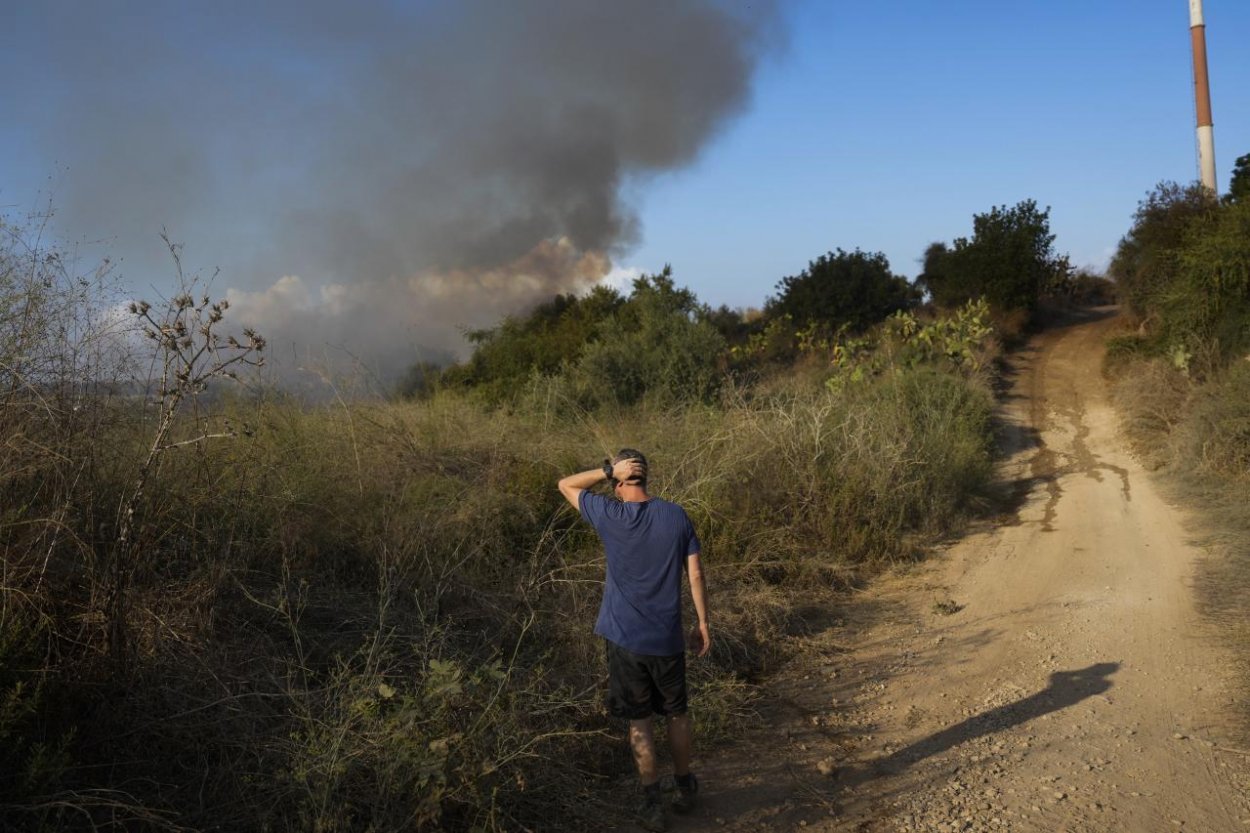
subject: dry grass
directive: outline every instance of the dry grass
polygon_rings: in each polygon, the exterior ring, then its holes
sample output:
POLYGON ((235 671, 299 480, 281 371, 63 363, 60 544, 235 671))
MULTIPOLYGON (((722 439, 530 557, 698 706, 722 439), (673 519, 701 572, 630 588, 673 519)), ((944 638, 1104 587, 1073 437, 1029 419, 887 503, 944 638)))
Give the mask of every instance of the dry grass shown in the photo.
POLYGON ((1141 459, 1151 470, 1174 464, 1181 459, 1175 447, 1173 433, 1185 417, 1194 386, 1183 373, 1161 359, 1124 361, 1116 372, 1117 377, 1112 388, 1113 399, 1121 414, 1124 427, 1141 459))
MULTIPOLYGON (((653 490, 686 506, 703 540, 716 623, 715 650, 692 673, 697 726, 705 739, 730 738, 750 712, 755 683, 788 655, 787 637, 816 626, 798 613, 882 563, 913 557, 924 543, 953 529, 984 500, 990 470, 990 400, 985 384, 924 365, 884 366, 862 381, 830 390, 813 359, 802 372, 747 390, 728 390, 718 404, 660 404, 587 412, 561 379, 536 379, 511 410, 487 410, 450 393, 420 403, 342 402, 307 409, 273 393, 216 390, 212 406, 178 409, 208 377, 177 360, 156 399, 89 389, 77 364, 54 386, 11 377, 0 401, 0 547, 0 824, 6 829, 451 830, 586 829, 601 810, 594 797, 630 767, 623 743, 602 707, 602 645, 590 634, 604 569, 599 542, 554 489, 559 476, 589 467, 623 445, 645 448, 653 463, 653 490)), ((167 361, 195 348, 193 324, 167 344, 154 338, 167 361)), ((173 298, 178 312, 218 316, 211 302, 173 298)), ((49 361, 73 345, 48 343, 49 361)))
MULTIPOLYGON (((920 540, 946 529, 988 476, 988 398, 952 377, 900 375, 839 395, 819 388, 730 397, 722 405, 553 417, 549 410, 488 413, 450 396, 421 404, 358 404, 305 410, 279 400, 236 398, 206 418, 248 428, 232 440, 190 444, 164 456, 136 524, 136 558, 126 625, 134 657, 122 679, 109 661, 105 601, 92 588, 107 584, 107 558, 95 558, 113 534, 78 525, 102 517, 133 478, 126 462, 142 459, 150 429, 142 419, 111 422, 94 446, 94 477, 74 494, 102 508, 99 514, 53 517, 54 506, 11 521, 2 593, 6 611, 20 608, 36 623, 47 652, 39 678, 55 682, 56 697, 25 687, 40 719, 8 722, 13 731, 71 738, 71 758, 34 800, 11 801, 4 817, 13 823, 109 827, 98 805, 45 801, 48 795, 105 788, 136 811, 130 827, 355 830, 368 828, 514 829, 562 820, 573 830, 597 784, 628 769, 621 744, 601 707, 601 645, 588 633, 598 603, 603 564, 597 540, 561 501, 554 480, 590 464, 618 445, 643 446, 655 464, 654 488, 688 507, 706 544, 718 640, 710 662, 698 664, 693 679, 700 731, 709 739, 732 736, 750 709, 754 681, 786 656, 786 637, 804 624, 795 621, 796 598, 845 586, 866 564, 911 556, 920 540)), ((203 421, 177 423, 169 440, 205 430, 203 421)))
MULTIPOLYGON (((1196 583, 1201 603, 1209 620, 1222 630, 1232 646, 1250 646, 1250 627, 1244 613, 1250 602, 1250 363, 1244 360, 1198 384, 1161 358, 1122 362, 1112 391, 1137 454, 1153 468, 1160 469, 1171 497, 1189 508, 1195 517, 1194 537, 1213 556, 1203 560, 1196 583)), ((1245 732, 1250 736, 1250 701, 1241 703, 1245 732)), ((1238 659, 1242 677, 1250 682, 1250 661, 1238 659)))

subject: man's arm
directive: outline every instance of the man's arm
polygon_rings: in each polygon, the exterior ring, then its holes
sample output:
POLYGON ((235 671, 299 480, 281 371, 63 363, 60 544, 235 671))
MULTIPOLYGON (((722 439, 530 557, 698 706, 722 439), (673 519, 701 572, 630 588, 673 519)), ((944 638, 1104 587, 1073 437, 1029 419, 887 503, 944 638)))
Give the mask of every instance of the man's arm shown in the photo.
MULTIPOLYGON (((557 484, 560 491, 573 508, 580 511, 580 493, 608 479, 603 469, 593 469, 564 477, 557 484)), ((636 460, 622 460, 613 466, 612 477, 618 481, 626 480, 631 478, 645 476, 645 468, 636 460)))
POLYGON ((691 594, 698 620, 697 624, 691 631, 689 641, 690 648, 701 657, 707 654, 710 649, 711 640, 707 604, 707 593, 699 553, 694 553, 687 557, 687 571, 691 589, 691 594))

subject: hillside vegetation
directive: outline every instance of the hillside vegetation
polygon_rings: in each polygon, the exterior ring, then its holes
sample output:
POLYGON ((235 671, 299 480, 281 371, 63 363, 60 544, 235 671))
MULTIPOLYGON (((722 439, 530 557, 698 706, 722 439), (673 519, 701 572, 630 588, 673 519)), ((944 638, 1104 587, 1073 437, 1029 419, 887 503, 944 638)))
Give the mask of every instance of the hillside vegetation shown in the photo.
POLYGON ((1161 183, 1140 203, 1130 232, 1121 240, 1110 270, 1129 309, 1136 332, 1114 339, 1109 346, 1109 371, 1120 380, 1121 399, 1128 411, 1129 423, 1138 438, 1146 443, 1158 464, 1173 462, 1201 476, 1229 478, 1230 485, 1245 476, 1250 453, 1250 437, 1244 419, 1250 412, 1250 400, 1245 397, 1250 354, 1250 189, 1246 188, 1250 157, 1240 158, 1230 195, 1220 202, 1196 184, 1183 187, 1173 183, 1161 183))
MULTIPOLYGON (((757 682, 786 655, 786 636, 804 631, 801 600, 824 602, 878 564, 911 558, 991 501, 991 386, 998 347, 994 321, 1020 320, 1016 294, 961 290, 950 309, 920 309, 920 290, 891 273, 883 255, 837 250, 781 283, 760 314, 706 308, 667 271, 637 280, 628 295, 605 288, 553 301, 472 335, 472 356, 446 369, 417 364, 394 400, 305 405, 243 379, 266 347, 259 333, 231 331, 228 307, 198 292, 193 279, 165 304, 132 303, 126 322, 104 312, 115 299, 104 269, 88 276, 21 224, 6 224, 0 259, 0 491, 0 825, 6 829, 447 830, 583 829, 603 812, 604 783, 629 770, 626 750, 601 704, 602 646, 590 633, 604 570, 598 542, 555 491, 558 476, 590 467, 624 444, 647 450, 657 493, 686 506, 705 545, 714 618, 714 653, 692 666, 697 730, 705 741, 732 736, 749 711, 757 682), (148 383, 122 383, 133 366, 157 368, 148 383)), ((1051 254, 1048 227, 1032 206, 1032 224, 1005 230, 1046 238, 976 262, 985 282, 1006 280, 1020 260, 1056 288, 1073 276, 1051 254)), ((952 251, 999 244, 977 236, 952 251)))
POLYGON ((1152 467, 1164 470, 1178 497, 1200 511, 1205 541, 1228 556, 1209 565, 1202 586, 1204 602, 1214 616, 1236 632, 1241 645, 1250 641, 1243 610, 1250 597, 1250 444, 1250 155, 1238 158, 1228 196, 1216 201, 1197 185, 1160 184, 1139 204, 1132 227, 1120 244, 1110 269, 1129 307, 1134 331, 1114 338, 1109 345, 1107 371, 1114 381, 1114 392, 1137 450, 1152 467))

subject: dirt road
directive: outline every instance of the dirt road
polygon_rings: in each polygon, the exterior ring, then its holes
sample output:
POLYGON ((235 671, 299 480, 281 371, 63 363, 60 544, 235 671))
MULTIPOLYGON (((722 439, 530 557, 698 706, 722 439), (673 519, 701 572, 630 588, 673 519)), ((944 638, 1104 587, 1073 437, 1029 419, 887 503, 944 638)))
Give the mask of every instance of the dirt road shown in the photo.
POLYGON ((1231 723, 1233 686, 1228 655, 1195 611, 1191 581, 1205 552, 1189 544, 1182 513, 1165 501, 1121 440, 1100 373, 1102 343, 1112 319, 1103 316, 1047 332, 1017 358, 1012 390, 1004 405, 1004 444, 1011 453, 1000 474, 1021 499, 1016 517, 975 532, 917 569, 881 580, 854 605, 865 621, 847 621, 812 638, 808 661, 779 684, 778 704, 765 712, 765 724, 733 753, 703 762, 704 804, 699 818, 673 820, 672 830, 991 831, 1250 831, 1250 750, 1239 750, 1231 723))

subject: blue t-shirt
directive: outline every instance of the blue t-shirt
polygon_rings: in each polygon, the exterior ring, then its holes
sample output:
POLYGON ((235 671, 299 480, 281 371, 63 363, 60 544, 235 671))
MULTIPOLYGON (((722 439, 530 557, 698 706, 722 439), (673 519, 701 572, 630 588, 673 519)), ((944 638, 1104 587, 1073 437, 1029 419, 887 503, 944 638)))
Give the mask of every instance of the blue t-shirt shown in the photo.
POLYGON ((579 504, 582 516, 593 526, 604 544, 607 566, 603 599, 594 632, 633 653, 656 656, 667 656, 683 653, 684 647, 681 619, 681 580, 686 557, 700 552, 700 544, 691 522, 683 509, 676 504, 654 497, 642 502, 623 502, 584 490, 581 494, 579 504))

